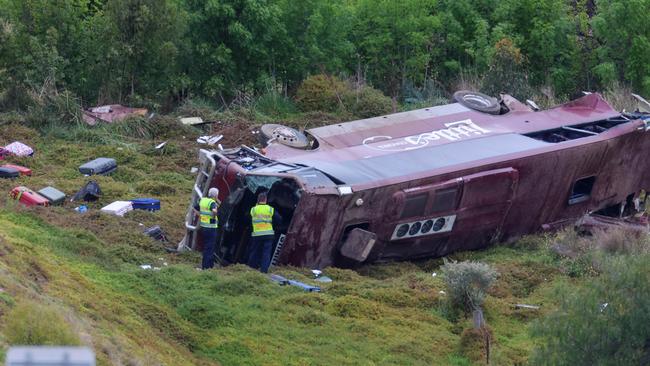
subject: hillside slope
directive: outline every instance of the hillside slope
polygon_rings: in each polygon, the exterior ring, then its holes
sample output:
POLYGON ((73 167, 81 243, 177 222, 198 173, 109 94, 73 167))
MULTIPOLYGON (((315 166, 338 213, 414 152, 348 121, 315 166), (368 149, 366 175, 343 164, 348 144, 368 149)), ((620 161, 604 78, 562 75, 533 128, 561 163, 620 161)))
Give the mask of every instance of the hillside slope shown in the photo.
MULTIPOLYGON (((59 333, 69 331, 96 351, 100 364, 147 365, 304 365, 308 364, 427 365, 467 365, 482 360, 482 347, 472 338, 471 321, 447 305, 439 268, 443 260, 366 266, 355 271, 330 268, 324 271, 334 282, 323 285, 323 293, 306 293, 294 287, 282 287, 242 265, 197 272, 198 253, 168 254, 163 245, 144 236, 141 228, 159 223, 170 234, 172 245, 183 237, 182 222, 193 179, 188 169, 193 166, 196 146, 180 136, 170 138, 166 152, 153 151, 153 141, 132 139, 123 144, 64 140, 52 135, 41 136, 28 128, 13 125, 1 127, 2 144, 18 139, 36 147, 35 157, 14 161, 34 169, 34 176, 12 181, 0 180, 0 191, 7 192, 17 183, 35 189, 49 184, 72 194, 87 180, 76 172, 77 165, 100 155, 117 158, 119 170, 111 176, 97 178, 105 195, 84 214, 75 212, 70 202, 63 207, 25 208, 6 198, 0 206, 0 327, 4 349, 16 339, 15 333, 30 333, 37 324, 47 324, 43 338, 56 340, 59 333), (99 207, 114 200, 139 196, 156 196, 162 200, 163 209, 157 213, 133 212, 120 219, 97 212, 99 207), (51 323, 44 314, 58 313, 64 321, 51 323), (142 264, 153 265, 161 270, 142 270, 142 264), (22 307, 39 311, 19 312, 22 307)), ((491 358, 494 364, 522 364, 534 348, 528 329, 531 322, 553 308, 553 288, 560 283, 576 283, 568 274, 561 259, 548 250, 548 238, 530 237, 512 245, 477 252, 456 254, 450 258, 479 260, 493 265, 499 272, 498 282, 488 297, 485 307, 486 320, 493 332, 491 358), (540 311, 514 309, 517 302, 541 305, 540 311)), ((283 268, 276 270, 285 276, 311 283, 309 269, 283 268)))

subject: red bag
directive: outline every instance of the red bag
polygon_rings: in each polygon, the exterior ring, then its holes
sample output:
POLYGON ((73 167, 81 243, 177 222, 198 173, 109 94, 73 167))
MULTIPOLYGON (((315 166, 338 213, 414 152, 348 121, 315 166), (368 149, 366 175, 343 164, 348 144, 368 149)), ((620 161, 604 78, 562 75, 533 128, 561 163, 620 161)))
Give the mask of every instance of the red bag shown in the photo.
POLYGON ((21 203, 27 206, 35 206, 33 205, 48 206, 50 201, 37 193, 23 186, 18 186, 11 190, 10 194, 12 198, 17 200, 21 203))
POLYGON ((31 176, 32 174, 32 170, 28 168, 22 166, 11 164, 5 164, 1 166, 7 168, 12 168, 18 170, 21 176, 31 176))

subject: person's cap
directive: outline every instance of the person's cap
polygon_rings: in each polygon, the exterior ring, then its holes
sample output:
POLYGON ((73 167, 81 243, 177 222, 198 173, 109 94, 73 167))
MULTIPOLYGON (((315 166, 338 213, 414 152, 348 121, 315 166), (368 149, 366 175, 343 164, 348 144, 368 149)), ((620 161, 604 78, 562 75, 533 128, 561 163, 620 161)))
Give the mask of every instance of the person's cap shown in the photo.
POLYGON ((219 191, 218 189, 213 187, 214 188, 210 188, 208 192, 208 197, 215 198, 218 196, 219 191))

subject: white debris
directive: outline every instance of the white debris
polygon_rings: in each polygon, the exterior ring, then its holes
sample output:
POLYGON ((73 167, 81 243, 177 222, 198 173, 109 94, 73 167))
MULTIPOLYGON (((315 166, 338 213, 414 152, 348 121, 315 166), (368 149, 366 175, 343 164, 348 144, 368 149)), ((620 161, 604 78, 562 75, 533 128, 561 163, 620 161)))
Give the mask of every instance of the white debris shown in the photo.
POLYGON ((156 146, 155 149, 159 149, 158 150, 163 148, 166 145, 167 141, 165 141, 161 143, 156 146))
POLYGON ((147 264, 143 265, 140 265, 140 268, 145 269, 145 270, 152 269, 152 266, 147 264))
POLYGON ((322 273, 322 271, 317 269, 312 269, 311 271, 315 277, 317 277, 321 275, 322 273))
POLYGON ((213 135, 215 136, 209 135, 205 135, 207 136, 200 136, 196 141, 201 144, 206 144, 212 146, 218 143, 223 137, 223 135, 213 135))
POLYGON ((439 294, 444 295, 446 294, 446 292, 441 290, 440 292, 439 290, 439 294))
POLYGON ((105 105, 107 106, 101 106, 93 108, 91 110, 92 113, 110 113, 111 111, 111 106, 109 105, 105 105))
POLYGON ((205 123, 202 119, 201 117, 189 117, 185 118, 180 118, 180 122, 185 125, 196 125, 205 123))
POLYGON ((432 277, 436 277, 437 275, 436 271, 435 273, 434 271, 432 274, 432 277))
POLYGON ((198 172, 198 168, 196 167, 191 167, 190 172, 191 173, 193 174, 198 172))

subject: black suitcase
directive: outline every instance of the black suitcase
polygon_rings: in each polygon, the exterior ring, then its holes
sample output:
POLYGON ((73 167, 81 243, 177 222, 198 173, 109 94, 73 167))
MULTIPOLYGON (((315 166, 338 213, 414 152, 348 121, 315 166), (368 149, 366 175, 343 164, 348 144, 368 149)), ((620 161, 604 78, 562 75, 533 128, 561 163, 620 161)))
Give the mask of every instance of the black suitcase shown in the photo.
POLYGON ((109 174, 116 170, 117 166, 115 159, 102 157, 91 161, 84 164, 79 167, 79 171, 83 174, 88 175, 104 175, 109 174))
POLYGON ((19 177, 20 173, 17 169, 5 167, 0 167, 0 178, 15 178, 19 177))
POLYGON ((162 229, 161 230, 160 226, 157 225, 155 226, 144 229, 144 233, 153 239, 156 240, 163 242, 167 242, 168 241, 166 235, 162 229))

